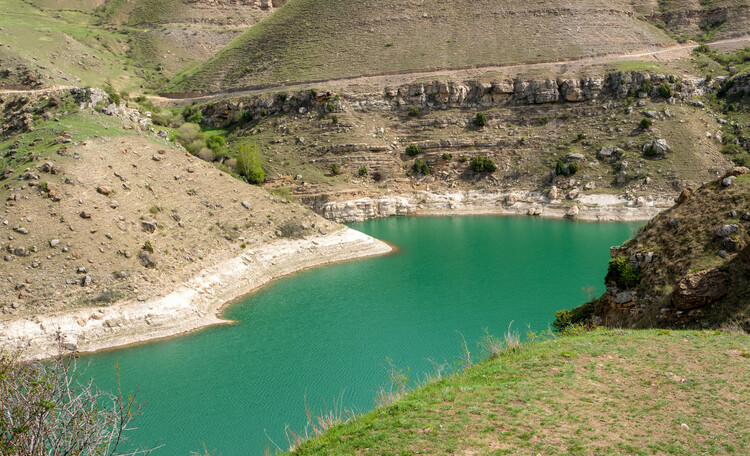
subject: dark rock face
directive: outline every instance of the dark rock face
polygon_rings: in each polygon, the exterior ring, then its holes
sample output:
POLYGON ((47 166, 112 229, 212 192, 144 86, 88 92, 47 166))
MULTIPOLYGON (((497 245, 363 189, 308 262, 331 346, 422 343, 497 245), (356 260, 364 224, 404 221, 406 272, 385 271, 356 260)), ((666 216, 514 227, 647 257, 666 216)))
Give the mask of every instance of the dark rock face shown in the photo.
POLYGON ((680 310, 687 310, 704 306, 723 298, 729 293, 729 279, 726 273, 715 269, 709 269, 696 273, 687 275, 680 280, 675 288, 672 297, 672 302, 675 307, 680 310))

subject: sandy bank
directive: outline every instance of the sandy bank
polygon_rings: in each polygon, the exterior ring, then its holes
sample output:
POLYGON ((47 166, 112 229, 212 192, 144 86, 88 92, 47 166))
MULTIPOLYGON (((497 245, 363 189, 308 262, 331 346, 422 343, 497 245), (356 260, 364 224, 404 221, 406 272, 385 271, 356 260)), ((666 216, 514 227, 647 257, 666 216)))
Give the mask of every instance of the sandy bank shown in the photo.
POLYGON ((227 259, 212 267, 205 269, 188 281, 178 286, 166 296, 142 302, 136 301, 121 302, 109 307, 80 309, 53 314, 21 318, 0 322, 0 340, 7 348, 25 346, 24 356, 29 359, 40 359, 57 354, 55 336, 60 331, 66 349, 81 352, 88 352, 172 336, 210 325, 228 323, 216 315, 223 305, 247 294, 273 279, 318 265, 381 254, 392 251, 387 244, 352 229, 345 228, 329 234, 312 236, 299 240, 279 240, 244 251, 241 255, 227 259))

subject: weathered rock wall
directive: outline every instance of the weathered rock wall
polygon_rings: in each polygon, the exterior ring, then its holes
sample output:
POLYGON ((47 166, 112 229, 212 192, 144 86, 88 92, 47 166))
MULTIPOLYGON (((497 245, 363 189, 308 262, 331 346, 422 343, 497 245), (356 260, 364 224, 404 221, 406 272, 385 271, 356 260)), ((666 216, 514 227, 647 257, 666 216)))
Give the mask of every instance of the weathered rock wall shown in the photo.
POLYGON ((529 79, 502 80, 494 82, 457 82, 437 81, 426 83, 413 83, 398 87, 387 87, 383 93, 367 94, 343 94, 337 96, 329 92, 322 94, 309 90, 292 93, 282 92, 251 97, 240 97, 216 103, 207 104, 203 108, 203 123, 214 126, 226 126, 241 119, 247 120, 293 112, 306 113, 310 111, 333 112, 344 110, 363 111, 404 111, 412 107, 428 109, 485 108, 520 105, 534 105, 552 103, 573 103, 604 99, 623 99, 630 96, 644 98, 661 96, 659 89, 662 84, 669 85, 673 98, 683 98, 702 93, 706 83, 701 79, 677 78, 669 75, 643 72, 613 72, 602 77, 529 79))

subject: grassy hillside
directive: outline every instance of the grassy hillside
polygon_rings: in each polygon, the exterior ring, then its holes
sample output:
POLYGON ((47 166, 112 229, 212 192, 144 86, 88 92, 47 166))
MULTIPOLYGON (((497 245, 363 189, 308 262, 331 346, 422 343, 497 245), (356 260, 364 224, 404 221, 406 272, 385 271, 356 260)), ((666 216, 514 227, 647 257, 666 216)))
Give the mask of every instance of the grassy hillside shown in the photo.
POLYGON ((529 454, 560 455, 597 454, 747 454, 750 450, 750 417, 747 413, 750 376, 750 339, 747 335, 710 332, 596 330, 576 336, 558 338, 503 351, 497 356, 460 374, 431 383, 386 406, 377 409, 347 424, 336 426, 321 437, 302 443, 292 455, 410 454, 449 454, 472 455, 529 454))
POLYGON ((664 33, 644 20, 639 20, 628 2, 595 0, 584 2, 507 1, 499 2, 488 0, 405 0, 398 2, 363 0, 292 0, 232 42, 212 60, 176 79, 172 87, 174 91, 198 91, 288 81, 300 81, 409 70, 564 59, 603 53, 619 53, 667 44, 673 41, 664 33))

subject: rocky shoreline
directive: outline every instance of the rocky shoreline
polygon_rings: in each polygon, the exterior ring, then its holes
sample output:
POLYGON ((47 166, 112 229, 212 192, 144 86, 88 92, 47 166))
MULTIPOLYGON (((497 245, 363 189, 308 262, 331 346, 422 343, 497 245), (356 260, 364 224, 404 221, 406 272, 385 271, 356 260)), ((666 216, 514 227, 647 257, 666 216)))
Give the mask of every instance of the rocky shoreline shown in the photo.
POLYGON ((628 199, 624 196, 611 194, 586 194, 578 196, 574 199, 554 198, 535 191, 518 192, 474 190, 456 190, 442 192, 420 191, 372 195, 351 199, 301 198, 311 207, 325 218, 341 223, 359 222, 370 218, 394 216, 417 215, 525 215, 595 221, 643 221, 648 220, 675 203, 672 195, 655 195, 628 199))
POLYGON ((279 240, 243 251, 241 255, 232 257, 204 270, 165 296, 143 302, 135 301, 121 302, 108 307, 79 309, 52 314, 18 318, 0 322, 0 337, 6 349, 22 348, 24 359, 44 359, 58 354, 57 335, 61 338, 63 349, 69 352, 90 352, 133 344, 182 334, 202 327, 229 322, 220 318, 217 314, 223 306, 246 295, 272 280, 309 268, 325 264, 387 253, 393 249, 385 243, 348 227, 329 234, 312 236, 298 240, 279 240))

